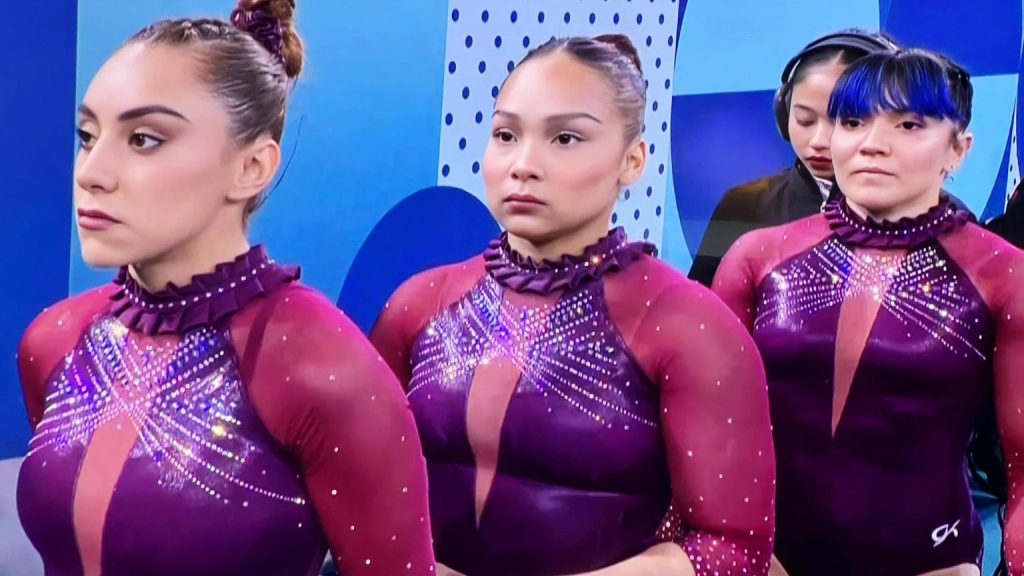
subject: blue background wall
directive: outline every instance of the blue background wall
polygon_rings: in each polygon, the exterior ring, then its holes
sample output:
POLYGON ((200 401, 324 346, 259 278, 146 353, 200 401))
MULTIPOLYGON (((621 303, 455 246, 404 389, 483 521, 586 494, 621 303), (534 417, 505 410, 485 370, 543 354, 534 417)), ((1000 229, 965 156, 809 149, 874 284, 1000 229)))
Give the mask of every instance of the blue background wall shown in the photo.
MULTIPOLYGON (((494 94, 510 64, 552 35, 626 32, 640 49, 649 84, 646 136, 653 147, 647 175, 622 196, 614 218, 633 236, 660 244, 664 259, 686 271, 712 208, 727 188, 792 163, 792 153, 775 132, 769 104, 784 62, 814 36, 849 26, 884 29, 901 41, 943 50, 967 66, 975 76, 975 150, 949 187, 977 213, 988 218, 1002 211, 1007 193, 1019 179, 1016 118, 1021 82, 1022 0, 981 0, 945 3, 940 11, 928 0, 689 0, 443 0, 342 2, 300 1, 298 26, 308 46, 308 68, 295 93, 284 149, 293 157, 287 174, 254 224, 253 239, 268 244, 277 259, 303 265, 305 281, 335 299, 366 329, 393 288, 416 270, 475 254, 497 230, 480 201, 482 190, 478 164, 489 133, 488 120, 494 94)), ((224 16, 231 9, 229 0, 49 0, 8 5, 7 45, 32 48, 22 56, 4 59, 0 109, 7 113, 7 131, 0 143, 6 221, 0 228, 0 267, 7 272, 0 293, 0 458, 18 457, 24 450, 28 434, 13 355, 22 329, 43 306, 109 280, 112 272, 91 270, 81 262, 70 211, 74 110, 95 71, 126 37, 156 18, 186 15, 224 16)), ((0 494, 9 499, 14 486, 0 477, 0 494)))
POLYGON ((43 307, 68 295, 72 160, 74 151, 76 2, 72 0, 54 0, 45 2, 17 4, 10 7, 15 13, 4 34, 9 47, 18 47, 21 55, 4 57, 0 109, 5 117, 5 135, 0 141, 0 173, 4 174, 0 200, 4 217, 0 230, 0 270, 4 271, 0 296, 0 458, 23 454, 29 430, 16 373, 15 352, 21 333, 27 324, 43 307))

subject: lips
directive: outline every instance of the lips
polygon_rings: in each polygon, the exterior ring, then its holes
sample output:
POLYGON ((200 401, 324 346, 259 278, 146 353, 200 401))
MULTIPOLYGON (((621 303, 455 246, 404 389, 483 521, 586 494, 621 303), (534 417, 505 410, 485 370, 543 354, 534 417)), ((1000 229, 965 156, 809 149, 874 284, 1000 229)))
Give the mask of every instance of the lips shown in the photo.
POLYGON ((99 210, 90 210, 80 209, 77 212, 79 226, 84 229, 92 231, 98 231, 105 230, 121 222, 104 212, 99 210))
POLYGON ((544 202, 534 196, 527 194, 514 194, 507 196, 504 200, 505 203, 529 204, 538 205, 546 204, 544 202))
POLYGON ((854 173, 872 174, 881 175, 885 175, 892 176, 892 173, 884 170, 877 167, 867 167, 855 170, 854 173))

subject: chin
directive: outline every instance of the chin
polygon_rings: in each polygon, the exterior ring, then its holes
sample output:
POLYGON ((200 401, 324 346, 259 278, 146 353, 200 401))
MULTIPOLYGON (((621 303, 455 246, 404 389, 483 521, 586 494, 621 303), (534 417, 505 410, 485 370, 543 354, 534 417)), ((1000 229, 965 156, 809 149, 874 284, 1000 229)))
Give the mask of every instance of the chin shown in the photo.
POLYGON ((130 256, 123 251, 117 249, 91 238, 81 238, 81 255, 84 262, 91 267, 98 268, 118 268, 126 266, 132 262, 130 256))
POLYGON ((507 214, 502 216, 499 220, 500 226, 510 234, 534 243, 541 243, 557 235, 558 229, 544 219, 528 215, 518 214, 509 215, 507 214))
POLYGON ((902 204, 902 199, 889 195, 883 197, 881 194, 846 194, 847 199, 866 211, 871 215, 886 214, 890 212, 902 204))

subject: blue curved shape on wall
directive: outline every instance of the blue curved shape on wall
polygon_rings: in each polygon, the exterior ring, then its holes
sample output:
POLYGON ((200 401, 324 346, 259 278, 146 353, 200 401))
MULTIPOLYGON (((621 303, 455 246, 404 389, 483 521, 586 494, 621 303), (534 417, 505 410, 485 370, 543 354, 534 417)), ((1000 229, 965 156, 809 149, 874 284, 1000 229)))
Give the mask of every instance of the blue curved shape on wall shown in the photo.
POLYGON ((1002 214, 1005 210, 1006 202, 1006 192, 1008 169, 1010 157, 1010 153, 1009 136, 1007 142, 1006 151, 1003 156, 992 192, 985 206, 979 219, 982 222, 986 222, 991 219, 1002 214))
POLYGON ((376 224, 354 259, 341 291, 337 303, 362 330, 368 333, 387 299, 401 283, 417 273, 436 266, 460 261, 482 252, 488 242, 499 234, 499 227, 485 206, 471 194, 459 188, 439 186, 420 190, 398 203, 376 224))
POLYGON ((728 189, 750 180, 775 173, 791 165, 795 158, 790 145, 779 136, 772 112, 773 91, 745 92, 674 96, 672 113, 672 174, 680 221, 687 245, 694 251, 698 248, 708 221, 717 203, 728 189))

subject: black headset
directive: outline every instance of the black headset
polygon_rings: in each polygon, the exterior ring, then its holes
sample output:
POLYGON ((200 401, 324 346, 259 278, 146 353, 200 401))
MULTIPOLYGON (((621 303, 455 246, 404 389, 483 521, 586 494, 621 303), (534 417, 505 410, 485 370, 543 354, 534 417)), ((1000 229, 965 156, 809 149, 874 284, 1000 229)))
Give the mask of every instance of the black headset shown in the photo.
POLYGON ((852 29, 823 36, 813 41, 806 46, 796 55, 787 62, 781 77, 781 85, 776 92, 773 104, 777 127, 780 134, 784 140, 790 141, 789 127, 790 101, 793 87, 792 78, 795 71, 799 64, 808 54, 823 48, 845 48, 863 51, 867 54, 898 50, 899 46, 888 38, 880 34, 852 29))

